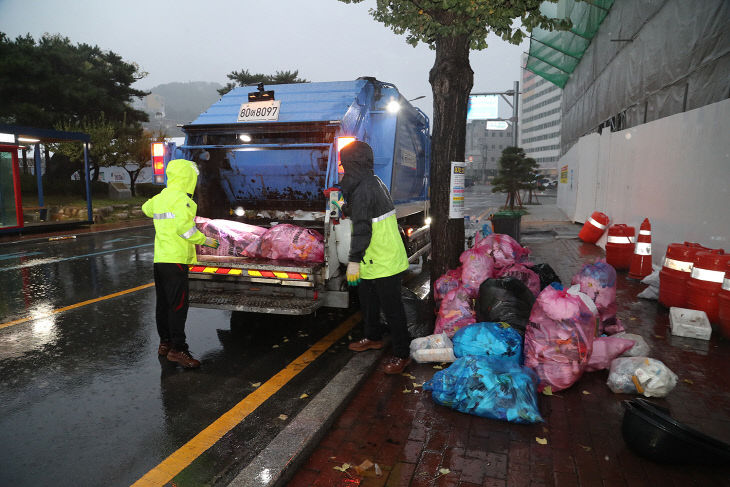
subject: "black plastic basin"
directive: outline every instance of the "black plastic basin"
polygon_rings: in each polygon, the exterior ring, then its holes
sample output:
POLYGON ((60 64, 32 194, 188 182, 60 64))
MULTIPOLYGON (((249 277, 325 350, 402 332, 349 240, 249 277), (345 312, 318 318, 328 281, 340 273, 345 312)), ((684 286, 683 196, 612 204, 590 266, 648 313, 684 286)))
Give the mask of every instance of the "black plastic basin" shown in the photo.
POLYGON ((708 436, 673 419, 666 408, 654 404, 644 399, 638 398, 623 402, 625 410, 622 426, 622 433, 625 441, 632 450, 639 455, 660 463, 726 465, 730 462, 730 445, 708 436))

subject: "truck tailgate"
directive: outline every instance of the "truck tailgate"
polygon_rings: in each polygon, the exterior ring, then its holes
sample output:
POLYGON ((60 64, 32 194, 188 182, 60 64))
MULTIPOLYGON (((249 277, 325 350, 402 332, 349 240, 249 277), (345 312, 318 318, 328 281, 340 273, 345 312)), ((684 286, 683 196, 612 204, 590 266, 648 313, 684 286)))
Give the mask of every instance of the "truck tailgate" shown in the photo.
POLYGON ((303 263, 224 256, 199 256, 198 264, 189 266, 190 272, 190 302, 192 306, 240 311, 299 315, 310 314, 323 305, 324 301, 319 294, 320 271, 325 264, 319 263, 303 263))

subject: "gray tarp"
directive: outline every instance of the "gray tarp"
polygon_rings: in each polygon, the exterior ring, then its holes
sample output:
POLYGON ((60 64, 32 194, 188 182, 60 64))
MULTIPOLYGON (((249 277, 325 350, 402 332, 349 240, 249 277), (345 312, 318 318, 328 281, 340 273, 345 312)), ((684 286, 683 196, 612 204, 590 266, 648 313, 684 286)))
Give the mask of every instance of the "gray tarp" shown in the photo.
POLYGON ((610 120, 615 129, 620 130, 723 100, 730 95, 730 0, 705 0, 699 1, 677 0, 617 0, 564 88, 562 103, 562 128, 561 153, 565 153, 581 136, 596 131, 601 124, 610 120))

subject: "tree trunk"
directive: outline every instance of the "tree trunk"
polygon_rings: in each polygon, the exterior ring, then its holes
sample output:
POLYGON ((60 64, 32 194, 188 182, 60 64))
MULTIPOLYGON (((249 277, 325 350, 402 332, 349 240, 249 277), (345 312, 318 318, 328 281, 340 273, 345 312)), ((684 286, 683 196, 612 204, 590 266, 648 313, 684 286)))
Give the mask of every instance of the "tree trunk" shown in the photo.
POLYGON ((466 35, 451 37, 443 37, 436 40, 436 59, 429 76, 433 94, 433 123, 430 177, 430 204, 432 220, 431 233, 431 250, 432 260, 431 273, 431 283, 449 269, 458 267, 460 254, 464 249, 464 219, 449 219, 450 162, 465 160, 466 120, 468 97, 473 85, 473 73, 469 61, 469 41, 466 35))

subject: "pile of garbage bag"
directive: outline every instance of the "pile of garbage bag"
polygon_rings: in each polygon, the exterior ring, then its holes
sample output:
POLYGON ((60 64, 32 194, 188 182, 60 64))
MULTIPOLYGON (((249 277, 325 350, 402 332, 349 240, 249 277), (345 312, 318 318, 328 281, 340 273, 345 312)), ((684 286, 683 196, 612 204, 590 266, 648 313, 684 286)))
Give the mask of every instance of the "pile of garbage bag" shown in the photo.
POLYGON ((324 240, 322 235, 315 230, 301 227, 290 224, 278 224, 266 230, 257 241, 253 242, 241 252, 243 256, 259 258, 290 260, 300 262, 324 262, 324 240))
POLYGON ((208 237, 214 238, 219 241, 219 246, 215 249, 203 246, 197 246, 196 250, 198 255, 234 256, 241 256, 247 247, 259 241, 260 237, 268 230, 264 228, 235 221, 222 219, 212 219, 196 216, 195 219, 196 228, 208 237))
POLYGON ((616 270, 602 259, 584 266, 571 279, 572 287, 564 290, 558 276, 549 265, 527 263, 529 252, 509 236, 498 234, 482 236, 477 232, 475 246, 462 253, 460 267, 441 276, 434 284, 438 313, 435 335, 412 344, 412 355, 418 361, 453 362, 448 368, 438 372, 423 386, 437 403, 471 414, 521 423, 542 421, 537 405, 537 394, 549 387, 554 392, 569 388, 579 380, 583 373, 609 369, 608 386, 613 392, 642 394, 662 398, 676 385, 676 375, 661 362, 648 357, 650 348, 642 336, 626 332, 616 316, 616 270))

